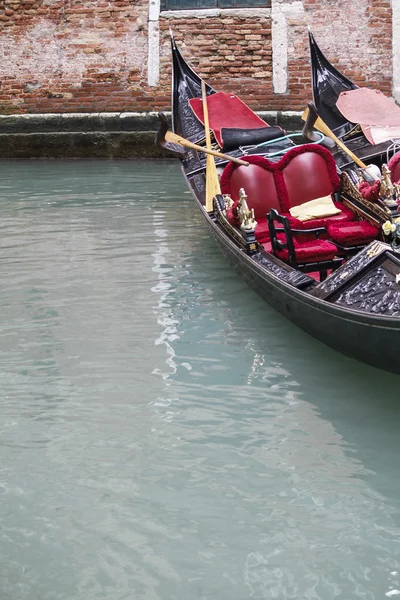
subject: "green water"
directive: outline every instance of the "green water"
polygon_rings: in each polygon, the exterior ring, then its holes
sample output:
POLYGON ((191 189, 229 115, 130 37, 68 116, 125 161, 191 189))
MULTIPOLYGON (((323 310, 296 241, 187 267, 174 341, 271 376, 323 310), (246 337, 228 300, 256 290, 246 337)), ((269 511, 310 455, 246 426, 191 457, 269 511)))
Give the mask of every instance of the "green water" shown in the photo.
POLYGON ((0 295, 0 600, 196 600, 293 599, 300 600, 376 600, 400 595, 399 378, 347 359, 298 330, 257 297, 225 263, 186 190, 176 162, 2 162, 0 186, 0 237, 2 264, 0 295))

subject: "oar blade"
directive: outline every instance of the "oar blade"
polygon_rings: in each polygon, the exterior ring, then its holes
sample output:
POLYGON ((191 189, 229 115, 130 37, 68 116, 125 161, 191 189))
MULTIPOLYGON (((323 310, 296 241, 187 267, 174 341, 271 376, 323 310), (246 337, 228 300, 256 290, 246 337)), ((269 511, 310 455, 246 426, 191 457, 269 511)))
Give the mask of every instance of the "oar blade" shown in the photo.
POLYGON ((213 200, 216 195, 221 193, 218 177, 215 164, 214 157, 210 155, 207 155, 206 160, 206 210, 210 213, 213 209, 213 200))
MULTIPOLYGON (((214 157, 208 154, 206 160, 206 201, 205 205, 208 212, 213 212, 213 200, 216 195, 221 193, 214 157)), ((204 121, 206 140, 206 146, 208 150, 211 150, 211 137, 210 133, 208 112, 206 87, 204 81, 202 81, 201 89, 202 89, 203 112, 204 116, 204 121)))

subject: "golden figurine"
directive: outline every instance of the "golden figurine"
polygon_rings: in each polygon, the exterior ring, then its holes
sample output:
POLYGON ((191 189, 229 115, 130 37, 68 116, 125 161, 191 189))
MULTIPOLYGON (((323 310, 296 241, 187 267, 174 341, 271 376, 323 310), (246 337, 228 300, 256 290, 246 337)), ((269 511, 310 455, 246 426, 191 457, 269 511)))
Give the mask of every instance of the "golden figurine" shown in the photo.
POLYGON ((226 211, 230 209, 234 203, 230 195, 228 194, 224 194, 223 197, 224 202, 225 210, 226 211))
POLYGON ((380 195, 385 199, 391 200, 395 192, 391 179, 390 171, 387 165, 383 163, 382 168, 382 178, 380 188, 380 195))
POLYGON ((388 212, 393 213, 398 211, 398 203, 400 199, 399 190, 399 185, 392 183, 390 171, 387 165, 383 163, 382 168, 382 178, 380 186, 379 191, 380 196, 388 209, 388 212))
POLYGON ((249 209, 247 202, 247 196, 244 189, 242 187, 239 192, 239 208, 238 213, 242 229, 247 230, 253 230, 257 227, 257 222, 254 217, 254 209, 249 209))
POLYGON ((360 170, 359 170, 357 171, 356 172, 357 182, 358 186, 366 181, 362 174, 360 170))

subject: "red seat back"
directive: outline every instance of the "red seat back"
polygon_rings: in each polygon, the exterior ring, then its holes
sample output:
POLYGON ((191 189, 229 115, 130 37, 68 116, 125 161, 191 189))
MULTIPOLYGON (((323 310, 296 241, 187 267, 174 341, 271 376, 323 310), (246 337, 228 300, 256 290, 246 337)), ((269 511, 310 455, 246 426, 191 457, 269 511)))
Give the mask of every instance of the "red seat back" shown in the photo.
POLYGON ((276 208, 279 212, 280 205, 275 186, 273 174, 262 167, 255 164, 251 164, 247 167, 241 165, 234 169, 230 178, 229 194, 234 201, 239 200, 239 192, 242 187, 247 195, 247 201, 249 208, 253 208, 256 220, 266 219, 266 213, 272 208, 276 208))
MULTIPOLYGON (((308 151, 297 155, 285 166, 282 172, 287 192, 290 207, 302 204, 305 202, 333 194, 336 190, 329 166, 330 160, 326 161, 326 157, 312 151, 308 151)), ((329 154, 333 164, 336 173, 335 163, 333 157, 329 154)))
POLYGON ((316 145, 305 145, 295 147, 287 152, 277 163, 260 156, 245 156, 246 160, 251 163, 249 167, 238 166, 234 163, 229 163, 225 168, 220 181, 222 194, 230 194, 233 200, 239 200, 239 189, 243 187, 248 197, 248 208, 254 208, 256 219, 265 218, 266 213, 272 208, 276 208, 280 213, 287 213, 292 206, 328 195, 340 189, 340 181, 333 156, 327 149, 316 145))

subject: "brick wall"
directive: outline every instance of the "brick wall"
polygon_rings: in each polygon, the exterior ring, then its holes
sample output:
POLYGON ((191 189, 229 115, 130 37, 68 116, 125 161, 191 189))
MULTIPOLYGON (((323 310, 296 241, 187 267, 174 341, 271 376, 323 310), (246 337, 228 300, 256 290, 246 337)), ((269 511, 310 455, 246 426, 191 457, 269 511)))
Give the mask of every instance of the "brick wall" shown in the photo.
POLYGON ((272 88, 271 18, 262 18, 255 20, 227 17, 228 18, 178 19, 174 18, 172 23, 167 19, 161 20, 161 83, 161 87, 170 87, 171 80, 169 28, 173 26, 175 38, 184 57, 194 69, 217 89, 232 92, 245 99, 255 108, 266 106, 265 99, 272 88))
POLYGON ((285 93, 275 94, 273 87, 273 61, 272 21, 267 12, 255 17, 224 13, 219 17, 198 18, 194 16, 179 18, 167 14, 160 17, 160 85, 150 88, 147 83, 147 38, 148 0, 0 0, 0 113, 29 113, 169 110, 170 104, 171 69, 168 30, 171 26, 185 57, 196 70, 218 89, 235 92, 256 110, 300 110, 311 97, 307 24, 311 25, 315 38, 329 60, 358 84, 379 88, 390 95, 392 82, 391 45, 391 0, 361 0, 351 3, 347 0, 307 0, 292 3, 275 0, 275 6, 284 13, 287 27, 288 69, 288 85, 285 93))
POLYGON ((2 0, 0 4, 0 112, 77 112, 133 110, 148 110, 150 98, 146 83, 147 36, 146 31, 148 4, 146 0, 83 1, 79 0, 2 0))
POLYGON ((347 0, 326 0, 322 4, 326 7, 323 11, 315 0, 304 0, 304 5, 308 21, 316 39, 328 60, 360 86, 376 87, 390 95, 392 82, 392 21, 391 0, 360 0, 354 3, 347 0))

